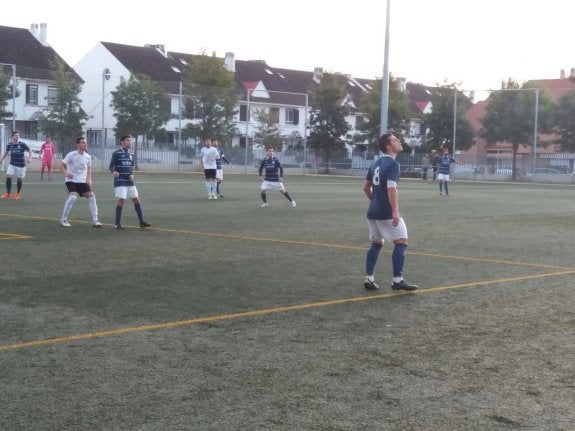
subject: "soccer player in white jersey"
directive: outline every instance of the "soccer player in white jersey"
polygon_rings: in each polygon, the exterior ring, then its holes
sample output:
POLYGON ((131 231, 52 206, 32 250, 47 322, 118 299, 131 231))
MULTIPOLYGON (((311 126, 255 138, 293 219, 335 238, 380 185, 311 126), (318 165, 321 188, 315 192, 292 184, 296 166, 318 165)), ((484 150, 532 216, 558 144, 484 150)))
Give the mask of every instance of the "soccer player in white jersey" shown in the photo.
POLYGON ((87 198, 92 217, 92 225, 97 228, 103 227, 98 218, 98 210, 95 195, 91 189, 92 178, 91 157, 87 152, 87 141, 85 137, 76 137, 76 144, 77 150, 68 153, 62 161, 60 170, 65 177, 65 184, 68 191, 68 197, 65 202, 60 221, 60 225, 64 227, 70 227, 71 225, 68 220, 69 214, 79 195, 87 198))
POLYGON ((408 237, 406 225, 399 212, 397 185, 399 180, 400 166, 395 157, 402 151, 402 145, 399 139, 390 133, 386 133, 378 139, 378 145, 383 156, 373 162, 369 169, 364 182, 363 190, 369 201, 367 216, 371 246, 367 253, 365 262, 366 274, 363 287, 369 291, 380 288, 374 281, 374 271, 380 251, 385 240, 393 242, 392 263, 393 277, 391 286, 393 290, 399 290, 412 291, 417 289, 416 285, 409 284, 403 279, 402 275, 405 259, 405 251, 408 245, 408 237))
POLYGON ((217 161, 220 157, 218 150, 214 147, 212 145, 211 139, 205 139, 204 144, 206 145, 201 150, 201 164, 204 171, 206 183, 206 188, 209 199, 218 199, 217 192, 217 181, 216 177, 217 169, 217 161))

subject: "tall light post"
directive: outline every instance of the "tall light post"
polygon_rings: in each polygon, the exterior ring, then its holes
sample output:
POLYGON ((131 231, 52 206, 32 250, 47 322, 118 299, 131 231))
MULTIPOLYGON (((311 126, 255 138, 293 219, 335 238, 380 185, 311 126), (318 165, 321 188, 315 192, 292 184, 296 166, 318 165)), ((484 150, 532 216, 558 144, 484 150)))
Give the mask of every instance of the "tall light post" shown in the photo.
POLYGON ((105 141, 105 116, 104 118, 105 112, 105 82, 111 78, 111 71, 107 68, 106 67, 103 71, 102 78, 102 123, 101 142, 101 146, 104 147, 105 141))
POLYGON ((382 83, 381 106, 380 136, 387 133, 388 127, 389 94, 389 38, 390 16, 390 0, 387 0, 386 27, 385 36, 384 61, 382 83))

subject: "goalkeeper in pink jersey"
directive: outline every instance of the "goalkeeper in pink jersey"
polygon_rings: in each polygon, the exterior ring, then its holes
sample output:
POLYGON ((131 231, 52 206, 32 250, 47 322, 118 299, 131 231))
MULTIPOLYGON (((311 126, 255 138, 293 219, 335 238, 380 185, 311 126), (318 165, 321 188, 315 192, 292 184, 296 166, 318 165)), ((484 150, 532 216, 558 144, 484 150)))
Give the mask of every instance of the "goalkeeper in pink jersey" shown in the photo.
POLYGON ((47 166, 48 180, 51 181, 52 179, 52 165, 56 150, 50 136, 46 136, 46 141, 42 144, 39 155, 42 159, 41 160, 41 180, 45 179, 44 178, 44 171, 47 166))

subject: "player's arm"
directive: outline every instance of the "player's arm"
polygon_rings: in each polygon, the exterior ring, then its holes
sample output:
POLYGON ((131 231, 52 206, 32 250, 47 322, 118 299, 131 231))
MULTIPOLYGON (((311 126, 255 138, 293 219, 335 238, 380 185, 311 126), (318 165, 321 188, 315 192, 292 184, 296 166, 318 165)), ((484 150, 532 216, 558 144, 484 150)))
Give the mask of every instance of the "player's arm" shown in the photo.
POLYGON ((27 163, 31 163, 32 155, 32 150, 27 146, 26 145, 25 149, 28 153, 27 163))
POLYGON ((71 179, 73 178, 73 174, 72 174, 67 171, 67 164, 63 161, 62 161, 60 166, 60 170, 63 175, 64 175, 66 179, 71 179))
POLYGON ((90 185, 91 185, 92 181, 91 178, 92 174, 92 170, 90 164, 87 168, 86 183, 90 185))
POLYGON ((372 183, 370 180, 366 179, 364 181, 363 189, 364 193, 370 201, 372 198, 372 183))
POLYGON ((399 215, 398 200, 398 195, 397 188, 396 184, 392 186, 388 183, 388 194, 390 205, 392 209, 392 225, 396 227, 399 223, 400 213, 399 215))
POLYGON ((229 161, 226 157, 226 156, 222 154, 221 157, 222 161, 223 161, 229 165, 230 166, 232 166, 232 163, 230 162, 229 161))
POLYGON ((259 171, 258 170, 260 179, 261 181, 261 179, 264 167, 265 162, 265 158, 264 160, 262 160, 260 164, 259 171))
POLYGON ((113 175, 114 178, 118 178, 120 177, 120 173, 116 168, 117 161, 119 156, 118 155, 118 154, 114 152, 112 155, 111 160, 109 166, 109 170, 113 175))

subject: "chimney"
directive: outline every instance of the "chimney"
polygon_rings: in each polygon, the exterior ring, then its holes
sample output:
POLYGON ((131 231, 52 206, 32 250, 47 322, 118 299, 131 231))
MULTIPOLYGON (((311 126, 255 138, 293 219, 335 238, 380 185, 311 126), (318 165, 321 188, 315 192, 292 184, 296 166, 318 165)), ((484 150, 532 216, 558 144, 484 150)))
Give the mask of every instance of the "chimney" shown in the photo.
POLYGON ((472 90, 469 95, 469 99, 473 105, 475 102, 475 92, 476 91, 472 90))
POLYGON ((226 52, 225 54, 224 63, 224 67, 229 71, 235 73, 235 54, 232 52, 226 52))
POLYGON ((159 52, 165 57, 167 58, 167 53, 164 44, 145 44, 144 47, 149 48, 153 48, 157 50, 159 52))
POLYGON ((319 84, 321 81, 323 77, 323 68, 319 67, 315 67, 314 69, 313 76, 313 80, 317 83, 319 84))
POLYGON ((570 74, 569 78, 571 79, 575 79, 575 68, 571 68, 570 73, 570 74))
POLYGON ((32 23, 29 30, 34 37, 39 40, 39 25, 36 23, 32 23))
POLYGON ((38 40, 45 46, 49 45, 48 44, 47 39, 48 41, 47 34, 47 23, 40 23, 39 28, 39 33, 38 40))
POLYGON ((566 78, 565 69, 561 69, 560 72, 560 79, 564 79, 566 78))
POLYGON ((407 82, 406 78, 400 77, 398 79, 398 84, 401 92, 405 93, 407 90, 407 82))

